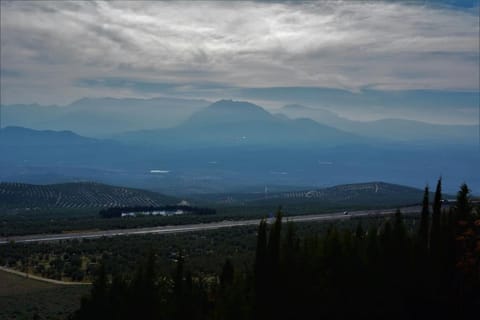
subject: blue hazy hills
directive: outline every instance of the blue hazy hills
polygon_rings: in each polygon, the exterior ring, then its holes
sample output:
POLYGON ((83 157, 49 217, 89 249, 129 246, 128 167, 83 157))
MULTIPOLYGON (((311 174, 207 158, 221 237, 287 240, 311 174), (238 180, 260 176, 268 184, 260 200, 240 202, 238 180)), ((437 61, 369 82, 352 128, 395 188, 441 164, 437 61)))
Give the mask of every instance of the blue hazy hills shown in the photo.
POLYGON ((327 110, 315 109, 297 105, 284 107, 278 111, 282 114, 273 114, 252 103, 223 100, 211 104, 202 100, 162 99, 137 99, 83 99, 67 107, 7 106, 3 123, 13 125, 0 130, 0 180, 33 183, 52 183, 91 180, 106 183, 146 188, 167 193, 218 192, 262 188, 266 185, 290 186, 294 188, 305 186, 329 186, 338 184, 371 181, 382 181, 421 187, 428 183, 432 185, 439 176, 443 177, 446 191, 456 190, 459 184, 465 181, 476 191, 480 190, 480 178, 476 168, 480 160, 477 128, 473 126, 448 126, 401 119, 392 119, 364 122, 345 119, 327 110), (84 136, 90 126, 94 128, 88 138, 84 136), (74 128, 65 131, 70 122, 74 128), (30 114, 25 110, 34 110, 35 116, 30 114), (89 115, 95 118, 88 122, 89 115))

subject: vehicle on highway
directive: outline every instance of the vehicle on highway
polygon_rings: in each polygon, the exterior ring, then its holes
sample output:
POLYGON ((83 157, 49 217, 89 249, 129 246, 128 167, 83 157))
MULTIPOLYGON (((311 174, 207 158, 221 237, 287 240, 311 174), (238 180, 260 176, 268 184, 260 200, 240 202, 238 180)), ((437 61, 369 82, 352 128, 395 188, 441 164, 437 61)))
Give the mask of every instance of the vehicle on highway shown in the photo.
POLYGON ((344 211, 343 213, 344 215, 348 215, 350 213, 348 211, 344 211))

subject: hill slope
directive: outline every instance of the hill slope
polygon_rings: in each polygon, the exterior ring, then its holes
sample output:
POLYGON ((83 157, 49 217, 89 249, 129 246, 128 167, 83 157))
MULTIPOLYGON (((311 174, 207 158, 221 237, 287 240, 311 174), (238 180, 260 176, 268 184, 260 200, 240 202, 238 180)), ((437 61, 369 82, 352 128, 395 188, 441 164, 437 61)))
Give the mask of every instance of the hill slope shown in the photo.
POLYGON ((420 203, 423 195, 423 190, 405 186, 380 182, 370 182, 368 183, 348 184, 325 188, 321 189, 279 193, 268 196, 266 200, 275 199, 285 199, 291 201, 324 201, 334 203, 347 203, 364 204, 373 203, 377 204, 384 203, 407 204, 413 204, 420 203))
POLYGON ((89 208, 123 206, 158 206, 177 202, 174 198, 148 191, 121 187, 111 186, 103 184, 87 182, 80 183, 72 183, 45 185, 37 185, 17 183, 0 183, 0 208, 89 208))
POLYGON ((393 184, 382 182, 369 182, 363 183, 347 184, 324 188, 272 193, 267 192, 252 194, 242 194, 218 196, 212 196, 212 200, 219 202, 240 203, 254 205, 263 205, 274 204, 278 205, 299 204, 321 204, 325 206, 361 206, 365 205, 378 206, 382 206, 411 205, 420 203, 423 196, 423 191, 419 189, 406 186, 393 184))

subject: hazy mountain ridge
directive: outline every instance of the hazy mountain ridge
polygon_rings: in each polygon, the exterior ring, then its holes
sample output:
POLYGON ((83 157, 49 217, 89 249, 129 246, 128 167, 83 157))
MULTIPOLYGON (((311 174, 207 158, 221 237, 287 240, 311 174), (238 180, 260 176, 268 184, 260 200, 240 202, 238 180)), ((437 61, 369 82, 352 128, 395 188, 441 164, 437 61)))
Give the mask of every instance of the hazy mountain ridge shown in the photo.
MULTIPOLYGON (((207 130, 210 123, 225 131, 230 128, 220 128, 220 124, 230 124, 260 121, 273 123, 272 114, 263 108, 248 102, 221 100, 211 104, 207 100, 194 99, 162 98, 147 99, 127 98, 83 98, 65 106, 41 106, 37 104, 25 105, 2 105, 2 126, 20 126, 40 130, 68 130, 89 137, 107 137, 131 134, 136 131, 146 131, 141 134, 147 136, 151 130, 168 136, 168 131, 162 132, 161 128, 176 128, 180 130, 197 126, 207 130)), ((478 127, 474 125, 448 125, 396 118, 388 118, 372 121, 355 121, 340 116, 333 111, 322 108, 307 107, 299 104, 289 104, 275 111, 292 119, 304 118, 311 119, 320 124, 348 133, 378 140, 407 141, 422 141, 473 144, 477 143, 478 127)), ((276 120, 288 120, 277 115, 276 120)), ((202 136, 209 135, 206 131, 202 136)), ((229 137, 230 142, 235 137, 229 137)), ((182 135, 178 131, 175 135, 182 135)), ((247 135, 243 134, 238 139, 247 135)))
POLYGON ((131 132, 113 137, 119 141, 86 138, 70 132, 40 131, 22 128, 5 128, 0 131, 0 180, 33 183, 50 183, 80 180, 92 180, 112 184, 146 188, 170 194, 217 192, 225 189, 234 190, 248 186, 281 185, 302 186, 321 186, 366 181, 384 181, 420 187, 442 176, 449 182, 445 188, 456 189, 461 182, 467 181, 474 191, 479 189, 480 181, 478 175, 474 174, 480 160, 480 154, 468 144, 463 145, 460 138, 434 144, 430 141, 398 142, 383 139, 385 132, 374 138, 357 135, 320 124, 310 119, 287 119, 270 114, 262 108, 251 103, 223 100, 199 111, 181 124, 173 128, 131 132), (155 174, 155 169, 165 173, 155 174))
POLYGON ((98 140, 81 136, 71 131, 63 130, 65 131, 45 130, 36 130, 28 128, 12 126, 1 129, 0 142, 0 146, 30 146, 34 147, 51 145, 52 146, 91 144, 98 143, 98 140))
POLYGON ((14 105, 2 105, 2 126, 19 126, 42 130, 70 130, 82 135, 92 137, 105 137, 127 131, 168 127, 178 124, 196 111, 210 104, 207 100, 167 98, 137 99, 132 98, 83 98, 65 106, 14 105))
POLYGON ((342 130, 366 137, 396 141, 429 141, 439 143, 451 143, 474 144, 478 142, 478 126, 472 125, 450 125, 436 124, 412 120, 391 118, 372 121, 356 121, 344 118, 333 112, 325 109, 308 107, 301 105, 286 105, 278 111, 293 119, 307 117, 319 123, 326 124, 342 130))

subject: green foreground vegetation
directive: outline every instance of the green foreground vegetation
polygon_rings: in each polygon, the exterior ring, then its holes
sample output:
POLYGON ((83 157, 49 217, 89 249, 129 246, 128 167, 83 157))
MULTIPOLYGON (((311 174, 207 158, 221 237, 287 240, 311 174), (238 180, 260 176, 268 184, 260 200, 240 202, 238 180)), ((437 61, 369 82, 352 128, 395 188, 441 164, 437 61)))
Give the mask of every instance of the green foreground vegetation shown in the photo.
POLYGON ((108 274, 104 265, 100 263, 90 296, 83 299, 81 308, 74 314, 73 319, 131 319, 139 316, 143 319, 306 319, 311 317, 329 319, 371 318, 406 319, 426 318, 439 319, 463 319, 476 315, 480 304, 480 221, 477 208, 470 206, 468 189, 465 184, 459 192, 456 209, 441 212, 441 184, 439 180, 431 214, 429 208, 428 189, 425 193, 424 206, 418 228, 408 229, 400 212, 380 227, 373 225, 366 232, 359 223, 357 230, 331 228, 325 235, 299 238, 292 223, 282 227, 282 214, 278 213, 275 223, 270 227, 262 220, 258 229, 254 261, 245 267, 226 260, 218 277, 206 278, 184 268, 184 258, 179 255, 173 277, 156 273, 156 256, 151 251, 132 277, 116 273, 108 274))
MULTIPOLYGON (((179 234, 131 236, 78 241, 79 240, 33 244, 6 244, 0 252, 0 264, 39 275, 56 279, 94 282, 91 293, 83 299, 79 310, 70 316, 75 319, 197 319, 303 319, 313 312, 319 318, 375 318, 404 319, 419 318, 456 319, 467 318, 480 304, 480 221, 479 208, 472 207, 466 185, 460 190, 456 207, 441 211, 441 183, 438 184, 431 211, 429 204, 430 193, 426 190, 422 215, 405 215, 398 212, 395 217, 351 219, 332 223, 314 223, 282 224, 283 215, 279 212, 276 222, 270 226, 264 221, 258 227, 244 227, 179 234)), ((37 305, 42 298, 31 294, 31 305, 37 305)))
MULTIPOLYGON (((17 243, 13 242, 2 246, 0 253, 0 264, 16 270, 58 280, 73 281, 92 281, 94 273, 100 262, 104 263, 107 273, 133 274, 138 266, 139 262, 151 251, 156 257, 157 273, 171 274, 175 269, 179 253, 185 258, 187 267, 205 276, 214 276, 220 272, 222 265, 227 257, 241 266, 251 263, 254 255, 257 230, 256 226, 242 226, 222 229, 173 234, 160 234, 132 235, 121 237, 107 237, 96 239, 70 240, 37 243, 33 244, 17 243)), ((354 229, 360 219, 349 219, 328 223, 320 222, 300 223, 296 225, 296 232, 301 237, 306 237, 325 234, 333 224, 340 229, 354 229)), ((362 224, 367 227, 371 225, 381 225, 384 221, 383 217, 361 218, 362 224)), ((418 223, 418 215, 405 216, 405 222, 411 227, 418 223)))

